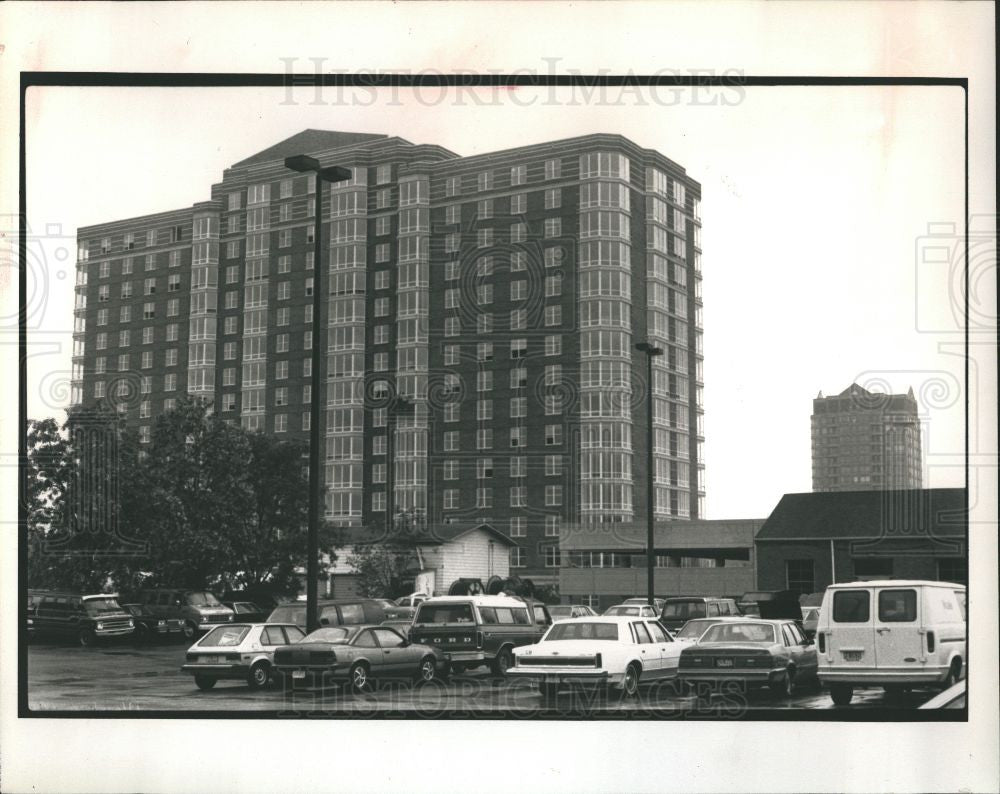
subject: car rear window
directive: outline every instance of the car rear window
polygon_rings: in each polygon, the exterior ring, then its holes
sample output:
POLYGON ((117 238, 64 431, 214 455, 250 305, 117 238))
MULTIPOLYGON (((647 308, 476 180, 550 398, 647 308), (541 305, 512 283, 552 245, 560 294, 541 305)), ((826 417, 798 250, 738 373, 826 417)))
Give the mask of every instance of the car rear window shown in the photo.
POLYGON ((362 604, 350 604, 339 606, 344 624, 365 624, 365 619, 364 610, 362 604))
POLYGON ((833 602, 833 621, 839 623, 861 623, 868 622, 870 618, 870 593, 866 590, 841 590, 834 593, 833 602))
POLYGON ((214 629, 208 634, 198 643, 199 647, 218 647, 239 645, 249 630, 250 626, 222 626, 214 629))
POLYGON ((693 600, 689 601, 669 601, 665 604, 662 615, 664 618, 673 619, 681 619, 685 620, 695 618, 706 617, 706 606, 704 601, 693 600))
POLYGON ((418 609, 414 622, 419 623, 475 623, 471 604, 466 603, 440 604, 431 604, 424 602, 418 609))
POLYGON ((894 589, 879 591, 878 608, 878 616, 880 622, 912 622, 916 620, 917 614, 917 606, 916 591, 911 589, 894 589))
POLYGON ((567 622, 553 624, 544 641, 581 640, 608 640, 615 641, 619 639, 619 628, 617 624, 608 622, 567 622))

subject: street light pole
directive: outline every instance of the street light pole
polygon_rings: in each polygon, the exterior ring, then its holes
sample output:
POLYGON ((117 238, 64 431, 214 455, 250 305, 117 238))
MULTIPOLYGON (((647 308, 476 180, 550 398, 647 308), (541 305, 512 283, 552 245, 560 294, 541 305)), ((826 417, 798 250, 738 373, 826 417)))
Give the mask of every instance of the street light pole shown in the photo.
POLYGON ((636 349, 646 354, 647 360, 647 531, 647 596, 650 607, 655 604, 655 588, 654 583, 655 561, 654 517, 655 491, 654 428, 653 424, 654 412, 653 385, 653 358, 663 354, 663 349, 645 342, 634 345, 636 349))
POLYGON ((323 217, 322 206, 322 181, 335 182, 350 179, 352 175, 350 169, 335 166, 323 168, 315 158, 305 155, 297 155, 285 158, 284 166, 295 171, 316 174, 313 281, 311 375, 309 488, 307 551, 307 582, 306 631, 311 632, 318 628, 318 582, 319 532, 321 489, 320 456, 320 403, 322 391, 321 367, 322 363, 322 324, 321 319, 322 305, 321 279, 323 269, 321 235, 323 217))

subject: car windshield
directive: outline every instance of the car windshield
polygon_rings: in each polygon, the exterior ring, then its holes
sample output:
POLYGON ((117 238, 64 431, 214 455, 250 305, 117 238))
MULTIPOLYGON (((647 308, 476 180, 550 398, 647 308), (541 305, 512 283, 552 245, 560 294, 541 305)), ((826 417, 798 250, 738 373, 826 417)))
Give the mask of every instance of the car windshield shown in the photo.
POLYGON ((705 617, 706 613, 705 601, 689 600, 691 601, 668 601, 663 608, 662 617, 669 619, 681 619, 686 620, 699 617, 705 617))
POLYGON ((421 604, 415 616, 414 623, 473 623, 474 619, 471 604, 466 603, 438 604, 425 603, 421 604))
POLYGON ((704 631, 714 623, 709 620, 693 620, 688 622, 675 634, 675 638, 695 639, 701 636, 704 631))
POLYGON ((301 643, 344 643, 348 641, 354 632, 352 628, 338 627, 326 627, 315 630, 297 642, 301 643))
POLYGON ((305 621, 305 605, 293 605, 295 604, 276 607, 267 619, 268 623, 290 623, 303 624, 305 621))
POLYGON ((604 614, 611 616, 638 616, 640 613, 640 608, 635 606, 614 606, 607 609, 604 614))
POLYGON ((186 595, 186 601, 188 605, 195 606, 221 606, 221 604, 215 596, 211 592, 203 591, 198 592, 191 592, 186 595))
POLYGON ((758 623, 733 623, 729 624, 717 624, 709 628, 700 640, 701 644, 714 643, 748 642, 757 643, 774 643, 774 627, 768 624, 758 623))
POLYGON ((554 624, 543 641, 580 640, 607 640, 614 641, 619 639, 619 628, 616 623, 606 622, 568 622, 554 624))
POLYGON ((199 647, 213 647, 232 646, 239 645, 251 628, 248 626, 221 626, 214 629, 210 632, 198 643, 199 647))
POLYGON ((123 611, 115 598, 96 598, 94 599, 88 599, 83 602, 85 609, 89 614, 96 615, 112 612, 119 612, 123 611))

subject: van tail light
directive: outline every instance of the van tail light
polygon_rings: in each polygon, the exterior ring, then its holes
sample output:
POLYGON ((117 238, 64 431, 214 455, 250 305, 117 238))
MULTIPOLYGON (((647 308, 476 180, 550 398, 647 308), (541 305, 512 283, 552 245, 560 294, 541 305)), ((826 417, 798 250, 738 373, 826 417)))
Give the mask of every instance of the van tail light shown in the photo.
POLYGON ((476 631, 476 645, 477 649, 482 649, 484 644, 484 637, 482 632, 476 631))
POLYGON ((818 651, 821 653, 825 653, 826 651, 825 633, 820 632, 817 634, 818 642, 818 651))
POLYGON ((935 635, 933 631, 928 631, 926 635, 927 647, 928 654, 934 652, 935 648, 935 635))
POLYGON ((599 652, 595 657, 595 667, 600 669, 603 665, 602 664, 602 656, 599 652))

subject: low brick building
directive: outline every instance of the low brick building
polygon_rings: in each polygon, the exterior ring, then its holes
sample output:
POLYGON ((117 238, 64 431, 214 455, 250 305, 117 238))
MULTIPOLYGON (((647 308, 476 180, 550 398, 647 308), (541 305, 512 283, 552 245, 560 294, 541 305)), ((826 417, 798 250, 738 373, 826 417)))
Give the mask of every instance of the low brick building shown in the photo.
POLYGON ((896 578, 967 582, 968 501, 966 488, 871 491, 785 494, 762 526, 755 539, 758 589, 764 590, 789 589, 804 593, 823 591, 830 583, 896 578))

